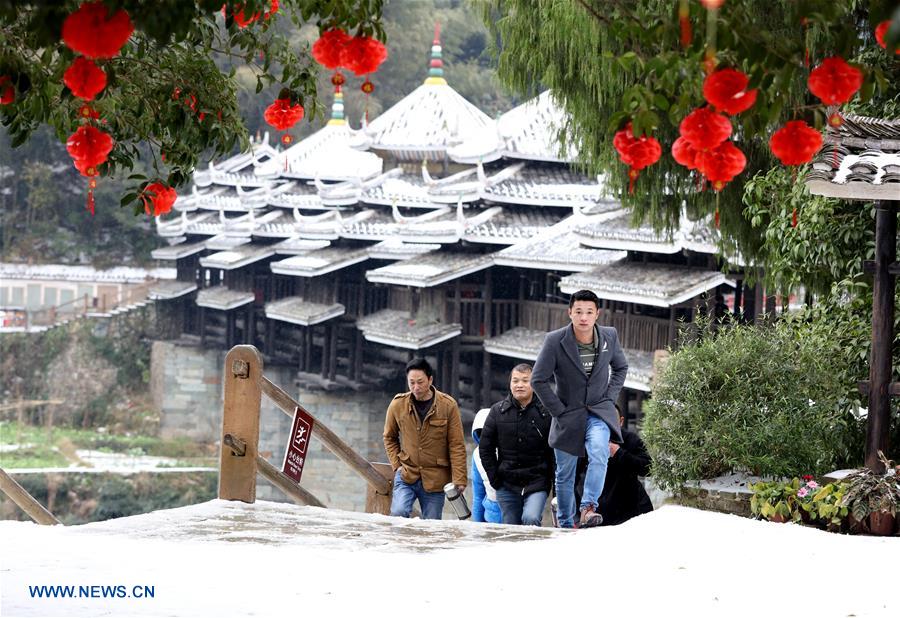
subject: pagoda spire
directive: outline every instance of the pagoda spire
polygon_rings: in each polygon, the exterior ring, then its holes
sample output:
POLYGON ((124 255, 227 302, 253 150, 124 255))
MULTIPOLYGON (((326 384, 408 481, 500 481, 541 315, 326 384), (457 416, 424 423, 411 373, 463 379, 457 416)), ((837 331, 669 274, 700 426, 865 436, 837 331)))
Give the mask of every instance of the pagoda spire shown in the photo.
POLYGON ((327 124, 330 125, 341 125, 345 124, 343 95, 341 85, 337 84, 335 86, 334 100, 333 100, 331 117, 327 124))
POLYGON ((442 48, 440 42, 440 25, 437 21, 435 24, 434 37, 431 50, 431 58, 429 66, 429 74, 424 83, 428 85, 448 85, 443 76, 442 48))

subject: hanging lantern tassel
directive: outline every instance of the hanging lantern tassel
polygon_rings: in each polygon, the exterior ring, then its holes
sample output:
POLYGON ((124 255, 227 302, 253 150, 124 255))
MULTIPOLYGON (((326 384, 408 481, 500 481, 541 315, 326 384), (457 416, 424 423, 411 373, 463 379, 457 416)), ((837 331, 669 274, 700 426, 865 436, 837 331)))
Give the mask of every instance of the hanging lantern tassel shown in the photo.
POLYGON ((97 185, 96 178, 90 176, 88 183, 88 195, 86 207, 89 212, 93 217, 95 214, 95 202, 93 192, 97 185))
POLYGON ((375 89, 375 85, 371 82, 368 77, 366 79, 361 86, 361 90, 365 95, 365 116, 366 122, 368 125, 369 117, 369 95, 373 93, 375 89))
POLYGON ((792 228, 796 228, 798 223, 798 211, 796 207, 794 207, 792 211, 792 228))
POLYGON ((682 47, 686 49, 690 46, 692 39, 692 33, 691 24, 689 18, 689 9, 688 0, 680 0, 678 15, 679 15, 680 33, 680 43, 682 47))
POLYGON ((715 225, 716 229, 720 229, 720 221, 719 198, 719 194, 717 191, 716 196, 716 207, 714 215, 715 225))

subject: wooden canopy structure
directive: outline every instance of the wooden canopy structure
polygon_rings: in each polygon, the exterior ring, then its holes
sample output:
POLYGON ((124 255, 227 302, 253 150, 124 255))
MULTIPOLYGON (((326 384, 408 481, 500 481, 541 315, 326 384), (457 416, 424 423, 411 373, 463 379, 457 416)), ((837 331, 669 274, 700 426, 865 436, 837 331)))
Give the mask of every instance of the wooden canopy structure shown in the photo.
POLYGON ((888 452, 892 397, 900 397, 900 382, 892 381, 892 352, 895 303, 895 279, 900 270, 897 259, 897 204, 900 200, 900 120, 887 120, 848 115, 840 128, 829 128, 825 141, 806 183, 811 193, 828 197, 875 202, 876 218, 875 260, 866 264, 866 270, 874 274, 872 343, 870 354, 869 380, 860 384, 861 391, 868 396, 868 414, 865 465, 874 471, 883 471, 884 467, 878 456, 879 451, 888 452))

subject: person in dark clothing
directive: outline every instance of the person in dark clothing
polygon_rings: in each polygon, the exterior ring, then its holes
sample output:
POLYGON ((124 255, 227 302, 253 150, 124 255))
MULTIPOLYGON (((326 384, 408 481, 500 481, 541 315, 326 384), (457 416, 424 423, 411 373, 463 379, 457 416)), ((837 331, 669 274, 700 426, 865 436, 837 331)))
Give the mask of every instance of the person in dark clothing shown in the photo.
MULTIPOLYGON (((610 443, 610 453, 603 492, 600 497, 598 510, 604 519, 602 525, 615 525, 620 524, 636 516, 653 511, 652 503, 639 477, 647 476, 650 471, 651 459, 644 444, 638 434, 622 427, 621 431, 623 440, 621 444, 610 443)), ((587 464, 586 457, 579 462, 578 479, 575 492, 580 496, 587 464)), ((624 424, 624 417, 617 406, 620 425, 624 424)))
POLYGON ((555 466, 554 450, 548 445, 551 417, 534 394, 530 384, 532 366, 523 363, 513 368, 510 380, 510 392, 507 397, 492 406, 481 435, 479 450, 482 464, 496 493, 502 516, 502 523, 540 526, 544 508, 554 478, 555 466))

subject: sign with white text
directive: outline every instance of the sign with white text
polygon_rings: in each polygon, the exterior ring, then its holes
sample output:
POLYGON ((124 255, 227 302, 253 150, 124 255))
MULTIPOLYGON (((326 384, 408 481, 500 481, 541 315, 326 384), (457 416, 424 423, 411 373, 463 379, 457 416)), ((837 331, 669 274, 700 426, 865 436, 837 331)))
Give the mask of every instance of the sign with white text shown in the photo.
POLYGON ((309 442, 314 424, 314 419, 304 410, 299 406, 295 408, 292 427, 283 462, 282 472, 287 476, 299 484, 307 454, 309 442))

